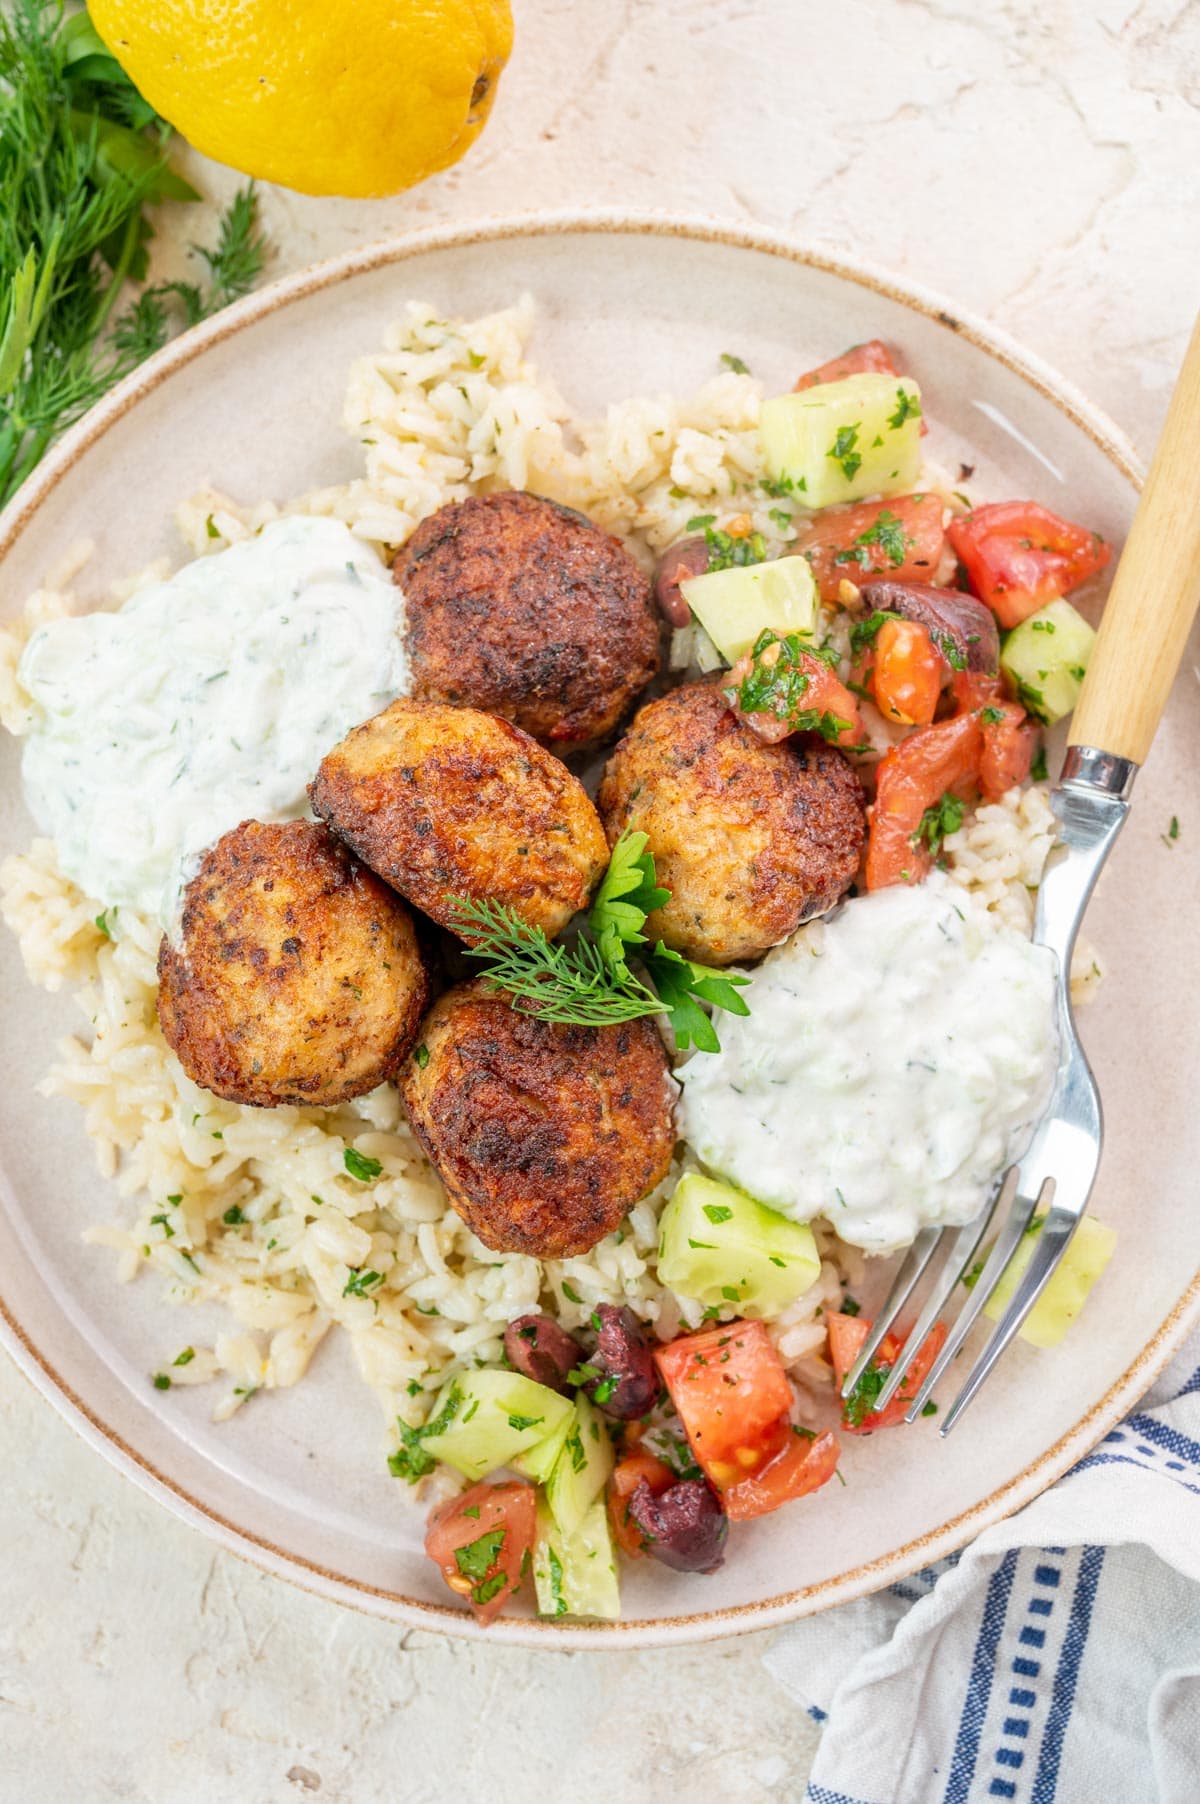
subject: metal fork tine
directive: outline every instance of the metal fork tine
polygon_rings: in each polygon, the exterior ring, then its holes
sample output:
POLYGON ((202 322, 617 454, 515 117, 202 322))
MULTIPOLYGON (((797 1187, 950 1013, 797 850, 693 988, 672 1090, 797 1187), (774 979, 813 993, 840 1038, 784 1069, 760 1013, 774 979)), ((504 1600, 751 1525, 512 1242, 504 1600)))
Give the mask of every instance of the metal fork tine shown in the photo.
POLYGON ((1018 1193, 1019 1167, 1013 1167, 1006 1173, 996 1204, 997 1213, 1011 1197, 1011 1206, 983 1270, 972 1289, 941 1350, 912 1400, 904 1420, 910 1424, 916 1419, 928 1398, 963 1343, 995 1287, 1023 1235, 1036 1204, 1018 1193))
MULTIPOLYGON (((1051 1277, 1080 1220, 1081 1214, 1073 1210, 1051 1208, 1041 1227, 1032 1257, 1006 1309, 951 1407, 941 1428, 942 1438, 948 1434, 987 1378, 995 1364, 1014 1337, 1051 1277)), ((1040 1204, 1048 1189, 1052 1190, 1054 1179, 1047 1179, 1038 1198, 1040 1204)))
POLYGON ((974 1256, 997 1210, 1003 1189, 999 1190, 976 1219, 959 1229, 922 1309, 885 1381, 873 1408, 881 1412, 900 1388, 911 1364, 963 1273, 974 1256))
POLYGON ((887 1298, 880 1310, 858 1356, 844 1378, 840 1394, 845 1399, 851 1394, 932 1258, 943 1233, 942 1229, 934 1227, 921 1230, 912 1244, 897 1273, 887 1298))

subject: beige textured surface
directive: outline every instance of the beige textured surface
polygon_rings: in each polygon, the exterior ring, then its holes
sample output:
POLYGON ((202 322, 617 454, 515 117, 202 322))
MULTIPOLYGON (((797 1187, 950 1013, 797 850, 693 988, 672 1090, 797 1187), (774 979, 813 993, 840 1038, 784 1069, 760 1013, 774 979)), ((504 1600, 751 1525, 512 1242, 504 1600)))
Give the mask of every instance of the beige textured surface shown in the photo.
MULTIPOLYGON (((551 206, 652 205, 793 230, 829 248, 870 256, 990 316, 1061 367, 1149 450, 1200 292, 1200 8, 1173 0, 984 0, 974 8, 921 0, 823 6, 812 0, 516 0, 519 44, 488 132, 464 165, 412 195, 370 205, 264 195, 276 271, 417 225, 551 206)), ((404 1633, 307 1597, 215 1550, 128 1486, 83 1447, 7 1363, 0 1363, 0 1797, 28 1804, 290 1804, 309 1796, 333 1804, 565 1801, 609 1788, 627 1804, 798 1799, 817 1732, 761 1671, 762 1637, 647 1655, 532 1654, 404 1633)), ((163 266, 179 268, 204 225, 193 208, 164 229, 163 266)), ((198 165, 198 185, 219 196, 233 179, 198 165)))

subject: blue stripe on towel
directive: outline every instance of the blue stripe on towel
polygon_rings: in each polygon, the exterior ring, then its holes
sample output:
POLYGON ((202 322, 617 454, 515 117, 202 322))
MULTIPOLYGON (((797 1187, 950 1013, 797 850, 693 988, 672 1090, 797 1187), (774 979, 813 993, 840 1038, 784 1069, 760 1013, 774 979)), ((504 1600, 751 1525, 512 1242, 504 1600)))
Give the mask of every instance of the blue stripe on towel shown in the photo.
POLYGON ((1063 1649, 1053 1684, 1050 1707, 1039 1756, 1037 1769, 1029 1804, 1053 1804, 1056 1794, 1062 1751, 1090 1626, 1091 1617, 1106 1552, 1102 1546, 1086 1546, 1081 1559, 1063 1649))
POLYGON ((986 1719, 995 1672, 996 1655, 1005 1621, 1016 1568, 1017 1550, 1009 1550, 989 1581, 943 1804, 966 1804, 975 1769, 982 1730, 986 1719))

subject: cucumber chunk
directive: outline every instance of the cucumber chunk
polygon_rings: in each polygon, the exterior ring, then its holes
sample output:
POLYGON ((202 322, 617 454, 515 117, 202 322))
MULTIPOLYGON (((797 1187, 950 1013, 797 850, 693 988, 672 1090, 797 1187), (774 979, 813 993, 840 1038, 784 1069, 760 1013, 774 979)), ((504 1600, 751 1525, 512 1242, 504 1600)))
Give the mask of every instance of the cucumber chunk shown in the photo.
POLYGON ((1070 713, 1076 705, 1097 634, 1069 601, 1058 599, 1025 619, 1007 635, 1001 655, 1001 667, 1015 682, 1017 694, 1024 706, 1049 726, 1070 713))
POLYGON ((736 566, 685 579, 680 585, 685 600, 727 663, 732 664, 753 647, 762 632, 768 628, 781 636, 793 632, 812 637, 816 629, 818 601, 816 585, 809 561, 802 556, 789 556, 757 565, 736 566))
POLYGON ((573 1535, 565 1536, 544 1502, 539 1502, 533 1568, 538 1613, 549 1618, 567 1615, 616 1619, 621 1611, 615 1556, 605 1503, 602 1498, 593 1502, 573 1535))
POLYGON ((594 1501, 601 1493, 614 1465, 611 1441, 602 1418, 587 1396, 581 1393, 576 1398, 573 1417, 569 1422, 554 1466, 545 1482, 546 1500, 561 1535, 569 1538, 575 1534, 594 1501))
POLYGON ((443 1461, 475 1481, 552 1436, 571 1418, 572 1404, 552 1390, 516 1373, 493 1368, 457 1375, 436 1399, 430 1420, 438 1418, 445 1409, 448 1418, 438 1433, 421 1438, 422 1450, 433 1458, 443 1461))
POLYGON ((907 378, 866 372, 768 400, 761 409, 760 428, 764 457, 770 478, 809 508, 817 509, 874 495, 896 494, 912 489, 919 475, 921 407, 919 385, 907 378))
POLYGON ((733 1305, 744 1316, 775 1317, 813 1285, 820 1272, 820 1259, 810 1227, 791 1221, 731 1185, 691 1172, 681 1179, 660 1217, 659 1279, 673 1290, 711 1306, 733 1305))
MULTIPOLYGON (((1110 1260, 1118 1238, 1114 1230, 1086 1215, 1080 1222, 1054 1274, 1018 1332, 1022 1338, 1038 1348, 1058 1346, 1083 1307, 1090 1292, 1110 1260)), ((1028 1266, 1037 1238, 1037 1231, 1026 1233, 982 1312, 992 1320, 998 1320, 1028 1266)))

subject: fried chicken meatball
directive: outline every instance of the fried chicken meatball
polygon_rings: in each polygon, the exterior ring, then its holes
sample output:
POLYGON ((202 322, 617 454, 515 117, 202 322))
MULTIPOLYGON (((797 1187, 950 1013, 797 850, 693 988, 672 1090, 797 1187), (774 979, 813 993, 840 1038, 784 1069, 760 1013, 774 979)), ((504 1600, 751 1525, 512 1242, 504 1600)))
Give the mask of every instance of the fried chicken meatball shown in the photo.
POLYGON ((422 699, 476 707, 510 719, 544 743, 565 752, 602 740, 614 730, 636 696, 657 673, 660 655, 659 629, 649 581, 620 542, 574 511, 525 491, 503 491, 447 505, 421 523, 395 559, 393 571, 406 599, 407 647, 414 674, 414 695, 422 699))
POLYGON ((661 1038, 648 1018, 594 1028, 551 1024, 521 1011, 482 978, 443 995, 423 1023, 420 1042, 429 1056, 409 1060, 399 1081, 413 1127, 437 1170, 456 1211, 481 1241, 492 1248, 546 1259, 584 1253, 616 1228, 632 1206, 666 1176, 675 1142, 673 1113, 676 1091, 661 1038))
POLYGON ((159 1018, 167 1041, 193 1081, 228 1101, 264 1107, 292 1104, 329 1106, 365 1093, 395 1074, 413 1041, 428 999, 428 982, 413 920, 405 904, 321 826, 303 820, 271 825, 246 820, 211 847, 185 892, 180 943, 163 940, 159 955, 159 1018))
POLYGON ((648 918, 648 933, 688 957, 718 967, 759 956, 837 901, 855 877, 864 837, 864 801, 858 778, 844 753, 815 739, 797 738, 769 745, 730 712, 718 686, 700 683, 680 687, 641 709, 607 764, 597 801, 611 844, 627 828, 646 832, 660 883, 671 891, 671 900, 648 918))
POLYGON ((553 937, 586 903, 607 862, 608 848, 599 818, 583 788, 562 763, 510 722, 477 711, 402 698, 354 731, 323 759, 310 792, 313 808, 367 865, 436 922, 453 927, 449 902, 456 898, 488 899, 515 908, 522 919, 553 937))

